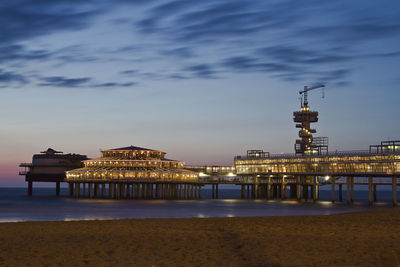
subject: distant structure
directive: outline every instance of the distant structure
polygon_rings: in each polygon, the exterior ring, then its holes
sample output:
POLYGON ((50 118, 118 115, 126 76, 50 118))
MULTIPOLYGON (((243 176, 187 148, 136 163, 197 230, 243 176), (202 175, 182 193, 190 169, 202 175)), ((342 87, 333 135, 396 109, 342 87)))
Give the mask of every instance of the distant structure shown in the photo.
POLYGON ((198 181, 199 174, 183 168, 183 162, 167 159, 165 158, 166 152, 133 146, 125 147, 107 150, 102 151, 102 157, 100 158, 85 160, 83 168, 67 171, 66 176, 66 180, 69 184, 69 196, 82 197, 86 196, 86 183, 88 186, 88 197, 129 198, 144 198, 148 199, 157 198, 167 198, 172 199, 176 198, 187 199, 198 198, 201 191, 198 181))
POLYGON ((293 113, 294 117, 294 122, 298 123, 295 128, 301 128, 299 132, 299 137, 302 139, 297 139, 295 143, 295 153, 301 155, 323 154, 328 152, 328 137, 319 137, 313 138, 313 133, 317 133, 315 129, 311 129, 311 123, 318 122, 318 111, 310 111, 308 104, 308 91, 314 90, 316 89, 325 87, 325 85, 317 85, 319 86, 309 87, 305 86, 304 90, 299 92, 303 97, 301 104, 301 110, 293 113))
POLYGON ((25 179, 28 183, 28 195, 32 197, 33 186, 33 182, 56 182, 56 195, 59 196, 60 194, 60 182, 64 182, 65 176, 65 171, 73 169, 82 167, 83 165, 82 161, 87 160, 87 156, 83 155, 75 154, 64 154, 49 147, 46 151, 43 151, 38 154, 33 155, 32 163, 22 163, 18 166, 25 168, 24 171, 20 171, 18 175, 24 175, 25 179))

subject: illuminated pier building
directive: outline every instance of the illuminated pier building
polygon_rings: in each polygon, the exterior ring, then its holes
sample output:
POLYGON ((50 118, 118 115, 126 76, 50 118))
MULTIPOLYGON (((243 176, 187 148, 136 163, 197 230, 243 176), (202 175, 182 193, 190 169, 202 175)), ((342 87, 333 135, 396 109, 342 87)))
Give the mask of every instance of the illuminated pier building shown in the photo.
MULTIPOLYGON (((254 183, 256 187, 262 187, 262 191, 270 198, 278 197, 286 198, 288 187, 290 188, 290 197, 300 200, 309 196, 309 191, 311 192, 311 196, 314 200, 318 200, 318 190, 319 186, 329 183, 332 187, 332 201, 335 201, 334 190, 335 192, 335 183, 339 185, 339 200, 341 200, 343 177, 347 186, 347 201, 353 201, 354 197, 354 190, 355 176, 358 179, 355 184, 364 184, 369 186, 369 200, 371 204, 376 197, 376 185, 392 185, 394 205, 397 201, 396 192, 396 187, 399 183, 400 171, 400 141, 385 141, 378 145, 370 146, 370 150, 362 151, 352 151, 332 152, 321 155, 311 155, 281 154, 273 155, 266 152, 258 153, 256 156, 253 152, 243 156, 239 156, 235 157, 235 163, 236 175, 243 177, 243 179, 254 183), (360 180, 360 177, 364 177, 364 180, 360 180), (385 177, 390 178, 389 182, 385 177)), ((264 194, 260 193, 255 192, 255 194, 264 194)))
POLYGON ((162 198, 175 199, 198 198, 201 193, 201 187, 198 183, 198 174, 189 170, 183 169, 183 162, 167 159, 165 158, 166 152, 132 146, 102 151, 102 157, 83 161, 85 167, 66 172, 66 180, 69 184, 70 195, 74 195, 78 197, 86 196, 86 184, 88 185, 87 194, 90 197, 133 198, 162 198))
POLYGON ((304 95, 300 111, 293 112, 296 128, 300 128, 299 135, 300 139, 296 140, 294 154, 284 154, 272 155, 261 150, 249 150, 246 156, 235 156, 235 165, 236 175, 242 177, 242 182, 251 183, 253 198, 259 195, 269 198, 279 197, 283 199, 287 198, 287 190, 290 189, 290 197, 300 200, 308 198, 310 190, 312 199, 318 200, 318 187, 329 183, 332 187, 332 201, 335 201, 335 184, 339 184, 339 200, 342 201, 342 185, 345 178, 347 189, 347 202, 352 202, 354 198, 354 189, 355 177, 369 180, 361 182, 356 180, 356 184, 366 184, 369 188, 369 204, 376 200, 376 185, 392 184, 393 204, 397 205, 397 187, 400 175, 400 141, 384 141, 379 145, 371 145, 368 151, 352 151, 328 152, 328 137, 313 138, 312 134, 317 132, 309 125, 318 121, 318 112, 309 110, 307 92, 325 86, 319 85, 310 88, 306 87, 299 93, 304 95))

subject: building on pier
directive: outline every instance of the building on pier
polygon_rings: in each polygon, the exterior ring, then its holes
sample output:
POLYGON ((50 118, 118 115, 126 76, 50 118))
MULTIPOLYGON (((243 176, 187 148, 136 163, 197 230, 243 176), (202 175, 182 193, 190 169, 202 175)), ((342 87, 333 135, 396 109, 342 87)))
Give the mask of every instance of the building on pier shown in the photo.
POLYGON ((66 180, 70 186, 70 195, 78 196, 81 194, 80 185, 82 185, 85 193, 85 185, 88 184, 88 190, 89 196, 105 197, 106 185, 108 185, 109 198, 121 198, 132 197, 139 194, 141 198, 162 198, 167 196, 170 198, 178 198, 178 195, 182 195, 184 190, 197 193, 200 186, 197 185, 199 174, 183 168, 184 163, 179 161, 171 160, 165 158, 166 152, 133 146, 125 147, 107 150, 102 151, 102 157, 83 161, 85 167, 72 170, 66 172, 66 180), (102 187, 101 193, 99 190, 100 184, 102 187), (156 192, 153 191, 155 186, 156 192))
POLYGON ((183 162, 167 159, 165 158, 166 152, 132 146, 120 148, 107 150, 102 151, 102 157, 83 161, 85 167, 68 171, 66 174, 68 182, 75 181, 98 181, 102 182, 107 181, 159 181, 178 181, 187 182, 197 180, 199 174, 183 169, 183 162))
MULTIPOLYGON (((237 175, 251 181, 257 185, 273 185, 279 187, 279 192, 282 196, 286 196, 287 184, 290 187, 291 195, 300 199, 304 196, 308 196, 309 187, 311 187, 311 194, 314 199, 318 199, 318 187, 329 182, 332 186, 332 193, 334 190, 336 181, 342 177, 346 177, 346 181, 348 188, 347 192, 354 192, 354 177, 364 177, 368 178, 368 184, 370 193, 369 200, 371 204, 372 200, 373 177, 386 177, 391 178, 391 182, 393 194, 393 204, 397 203, 396 193, 400 175, 400 141, 384 141, 379 145, 372 145, 369 150, 361 151, 346 151, 325 153, 321 155, 315 154, 316 155, 280 154, 275 155, 263 152, 256 155, 251 151, 245 156, 236 156, 234 162, 237 175), (324 178, 322 182, 320 178, 324 178)), ((333 192, 332 201, 335 199, 333 192)), ((348 200, 354 197, 348 196, 348 200)))
POLYGON ((28 195, 32 196, 33 186, 33 182, 56 182, 56 195, 58 196, 60 193, 60 183, 65 181, 65 172, 69 170, 79 168, 83 166, 82 161, 87 159, 87 156, 83 155, 75 154, 64 154, 49 147, 46 151, 43 151, 38 154, 33 155, 32 159, 32 163, 21 163, 19 166, 24 168, 24 170, 19 172, 19 175, 24 175, 25 179, 28 183, 28 195))

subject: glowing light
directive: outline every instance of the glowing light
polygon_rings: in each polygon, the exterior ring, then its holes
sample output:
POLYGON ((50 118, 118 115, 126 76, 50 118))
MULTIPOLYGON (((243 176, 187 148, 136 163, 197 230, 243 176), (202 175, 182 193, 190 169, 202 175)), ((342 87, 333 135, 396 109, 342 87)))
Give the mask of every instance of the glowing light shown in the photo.
POLYGON ((326 181, 328 181, 330 178, 330 176, 325 176, 324 179, 326 181))

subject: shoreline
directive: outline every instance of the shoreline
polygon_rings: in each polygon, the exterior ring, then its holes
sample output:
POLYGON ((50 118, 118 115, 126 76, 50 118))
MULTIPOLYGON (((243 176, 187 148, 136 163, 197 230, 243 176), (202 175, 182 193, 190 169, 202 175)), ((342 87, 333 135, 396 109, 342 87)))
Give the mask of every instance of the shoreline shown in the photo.
POLYGON ((328 215, 277 216, 259 217, 134 219, 79 221, 18 222, 0 223, 0 266, 30 265, 66 265, 83 266, 92 265, 111 266, 116 264, 139 266, 184 266, 191 265, 200 266, 204 265, 211 266, 231 265, 236 266, 341 266, 346 265, 369 266, 398 266, 400 259, 400 208, 383 208, 374 210, 328 215))

